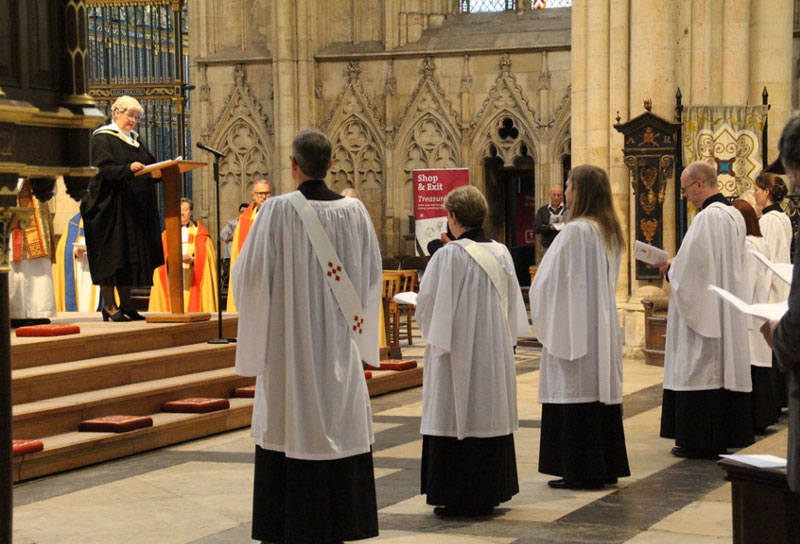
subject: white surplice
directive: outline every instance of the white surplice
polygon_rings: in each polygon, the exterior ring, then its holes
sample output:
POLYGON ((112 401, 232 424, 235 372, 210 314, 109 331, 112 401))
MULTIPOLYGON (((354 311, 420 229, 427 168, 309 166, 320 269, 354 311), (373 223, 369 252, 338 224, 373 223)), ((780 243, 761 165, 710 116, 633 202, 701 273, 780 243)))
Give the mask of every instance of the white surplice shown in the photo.
MULTIPOLYGON (((773 210, 763 215, 759 220, 759 226, 768 249, 764 253, 773 263, 791 263, 792 226, 789 217, 784 213, 773 210)), ((774 274, 770 274, 771 283, 770 298, 768 302, 781 302, 788 299, 790 286, 774 274)))
POLYGON ((255 220, 232 273, 232 282, 239 313, 236 371, 241 375, 258 376, 251 433, 260 448, 283 452, 289 458, 312 460, 331 460, 367 453, 374 441, 369 397, 361 361, 377 366, 380 297, 382 273, 378 241, 368 213, 361 202, 352 198, 310 202, 357 292, 365 311, 364 333, 369 339, 369 353, 360 353, 313 250, 303 223, 295 209, 285 195, 267 199, 255 220))
POLYGON ((41 257, 14 262, 11 258, 11 252, 9 252, 10 269, 8 273, 9 299, 9 305, 10 319, 53 318, 57 316, 51 261, 49 257, 41 257))
MULTIPOLYGON (((764 303, 769 302, 772 273, 766 269, 762 263, 753 255, 748 250, 754 250, 766 255, 768 250, 764 237, 758 237, 747 234, 745 242, 746 253, 744 259, 744 265, 746 286, 744 290, 745 296, 744 301, 750 303, 764 303)), ((772 366, 772 351, 760 331, 760 326, 764 323, 763 319, 748 317, 748 333, 750 352, 750 361, 753 366, 769 368, 772 366)))
POLYGON ((746 227, 742 214, 733 207, 714 201, 697 214, 686 234, 680 248, 669 269, 670 288, 664 370, 664 388, 675 391, 691 391, 723 389, 747 393, 752 390, 746 316, 726 304, 707 288, 709 284, 718 286, 741 298, 745 297, 744 255, 746 227))
POLYGON ((496 242, 479 244, 495 257, 505 273, 508 287, 508 307, 504 308, 499 294, 489 276, 465 249, 454 243, 447 244, 435 253, 427 266, 420 286, 415 315, 427 344, 425 354, 421 434, 462 438, 469 437, 483 438, 510 435, 518 426, 513 346, 518 337, 529 333, 530 329, 512 259, 506 247, 496 242))
POLYGON ((616 305, 616 289, 621 259, 619 248, 609 251, 596 222, 586 219, 577 219, 567 223, 543 257, 530 290, 531 317, 539 340, 543 345, 540 364, 539 391, 539 402, 561 404, 600 402, 607 405, 622 403, 622 335, 616 305))

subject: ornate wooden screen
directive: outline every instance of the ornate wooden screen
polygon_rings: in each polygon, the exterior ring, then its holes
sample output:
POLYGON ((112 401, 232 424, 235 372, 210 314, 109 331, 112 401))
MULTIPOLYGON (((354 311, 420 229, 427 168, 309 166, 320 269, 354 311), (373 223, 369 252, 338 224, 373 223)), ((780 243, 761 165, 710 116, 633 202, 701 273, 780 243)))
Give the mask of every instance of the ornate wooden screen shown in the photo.
MULTIPOLYGON (((149 149, 161 160, 171 159, 179 155, 189 158, 191 149, 186 146, 190 132, 186 92, 189 87, 186 80, 188 73, 188 21, 184 0, 88 0, 88 51, 87 68, 89 93, 106 113, 110 115, 110 106, 117 97, 124 94, 132 96, 141 102, 145 111, 137 128, 149 149)), ((190 182, 184 180, 184 194, 191 195, 190 182)))
MULTIPOLYGON (((635 203, 635 227, 636 239, 663 249, 663 203, 668 183, 672 180, 677 152, 677 136, 680 125, 676 123, 671 123, 650 112, 649 101, 645 105, 648 111, 625 123, 613 125, 624 137, 624 162, 630 171, 635 203)), ((659 269, 640 261, 636 261, 636 279, 660 279, 659 269)))

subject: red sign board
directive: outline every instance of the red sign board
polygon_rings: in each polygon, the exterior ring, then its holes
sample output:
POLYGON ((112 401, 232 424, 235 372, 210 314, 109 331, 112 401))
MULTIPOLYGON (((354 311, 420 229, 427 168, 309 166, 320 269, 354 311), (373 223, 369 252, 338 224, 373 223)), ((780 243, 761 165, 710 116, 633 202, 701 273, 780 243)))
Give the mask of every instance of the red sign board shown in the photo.
POLYGON ((432 169, 412 170, 414 194, 415 233, 417 250, 427 255, 427 244, 432 240, 440 237, 441 233, 446 227, 447 212, 442 208, 442 203, 449 192, 458 187, 469 184, 469 168, 455 168, 453 169, 432 169))

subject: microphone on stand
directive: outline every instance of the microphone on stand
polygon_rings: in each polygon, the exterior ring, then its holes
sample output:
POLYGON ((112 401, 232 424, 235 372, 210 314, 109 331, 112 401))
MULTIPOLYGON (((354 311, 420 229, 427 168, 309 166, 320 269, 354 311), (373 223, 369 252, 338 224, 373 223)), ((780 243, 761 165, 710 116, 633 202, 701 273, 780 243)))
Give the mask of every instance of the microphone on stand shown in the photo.
POLYGON ((217 157, 220 158, 224 158, 226 155, 226 153, 221 152, 204 144, 200 142, 197 142, 196 145, 198 148, 206 151, 211 153, 217 157))
POLYGON ((235 339, 228 339, 223 336, 222 315, 222 288, 221 277, 222 265, 221 242, 219 237, 220 229, 220 204, 219 171, 219 162, 226 154, 207 146, 198 141, 195 146, 214 155, 213 171, 213 175, 216 192, 216 216, 217 238, 217 277, 218 295, 217 299, 218 307, 218 338, 207 341, 210 344, 225 344, 235 342, 235 339))

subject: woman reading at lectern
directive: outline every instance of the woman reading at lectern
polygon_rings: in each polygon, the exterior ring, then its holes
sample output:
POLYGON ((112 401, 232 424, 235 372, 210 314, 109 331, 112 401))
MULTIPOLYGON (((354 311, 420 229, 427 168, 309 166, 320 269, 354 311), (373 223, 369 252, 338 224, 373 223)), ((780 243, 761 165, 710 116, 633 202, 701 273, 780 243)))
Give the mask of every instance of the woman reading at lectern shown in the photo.
POLYGON ((91 163, 100 169, 98 174, 90 181, 88 191, 82 200, 80 208, 84 223, 88 260, 93 283, 100 286, 104 302, 102 313, 104 321, 128 321, 145 319, 134 309, 131 298, 131 287, 151 287, 154 269, 163 264, 158 211, 154 179, 147 175, 135 177, 136 173, 155 161, 154 156, 145 148, 134 129, 144 109, 137 100, 129 96, 120 96, 112 106, 112 122, 95 130, 91 139, 91 163), (119 307, 114 296, 115 287, 119 296, 119 307))

